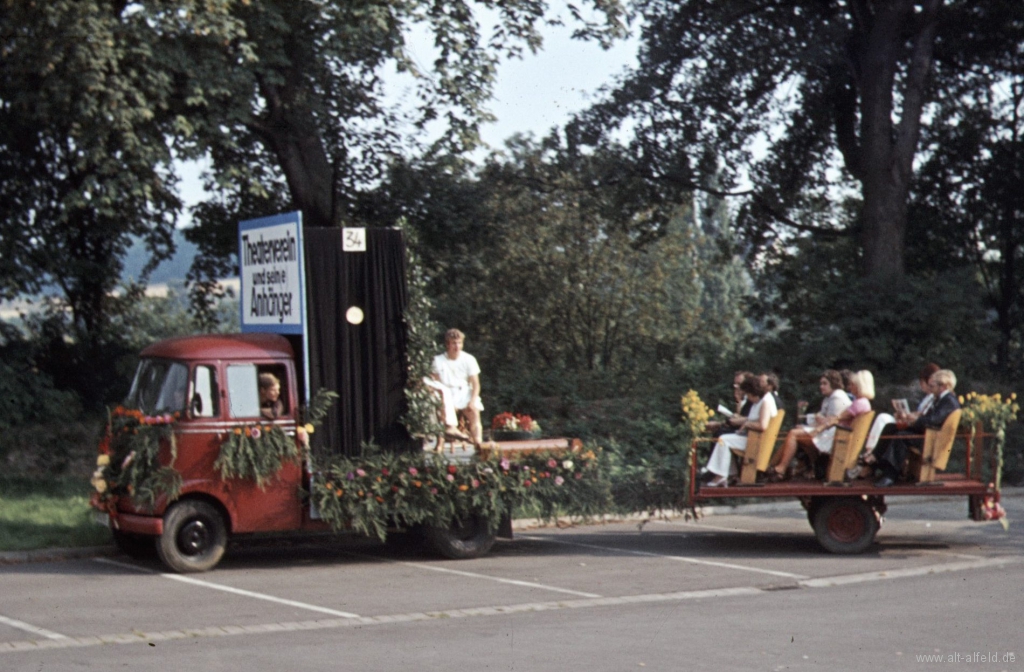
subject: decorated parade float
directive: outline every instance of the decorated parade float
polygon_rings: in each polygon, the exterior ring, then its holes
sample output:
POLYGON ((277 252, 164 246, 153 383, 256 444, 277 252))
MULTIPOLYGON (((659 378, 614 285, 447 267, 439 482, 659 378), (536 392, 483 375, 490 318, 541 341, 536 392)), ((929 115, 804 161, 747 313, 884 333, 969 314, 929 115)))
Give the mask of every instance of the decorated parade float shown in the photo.
POLYGON ((491 418, 489 439, 477 450, 443 445, 434 394, 421 382, 436 346, 420 318, 427 311, 399 229, 303 229, 299 212, 239 224, 242 334, 171 338, 145 348, 126 402, 112 410, 97 460, 92 504, 122 550, 133 555, 155 553, 174 572, 205 571, 219 563, 231 538, 261 533, 348 532, 384 538, 396 530, 413 530, 438 553, 448 558, 471 558, 487 553, 498 536, 511 537, 514 510, 549 519, 560 515, 582 520, 606 513, 697 512, 701 504, 757 498, 796 498, 802 503, 821 546, 834 553, 860 553, 874 542, 890 495, 967 497, 969 515, 977 521, 1002 518, 999 478, 1006 424, 1017 416, 1016 400, 971 395, 940 430, 927 431, 902 483, 885 489, 850 476, 874 414, 859 416, 851 427, 839 428, 823 479, 774 483, 763 479, 786 414, 780 411, 765 432, 750 432, 739 462, 739 478, 727 487, 700 488, 696 476, 711 440, 699 438, 712 412, 692 389, 682 397, 681 441, 659 464, 606 464, 599 449, 569 438, 542 437, 538 423, 527 415, 503 412, 491 418), (269 376, 277 383, 279 393, 269 414, 260 393, 260 379, 269 376))
POLYGON ((411 320, 405 244, 400 229, 303 229, 299 212, 240 223, 241 334, 176 337, 145 348, 127 400, 110 413, 106 436, 100 444, 92 502, 120 548, 133 555, 155 551, 170 569, 181 572, 210 570, 222 559, 229 537, 266 532, 351 531, 385 538, 389 531, 415 528, 438 553, 456 559, 486 554, 498 534, 511 535, 510 513, 519 505, 542 516, 563 513, 585 516, 604 510, 608 486, 599 478, 596 453, 569 439, 540 437, 529 418, 500 418, 515 433, 488 442, 482 451, 424 450, 426 441, 437 435, 436 401, 421 384, 424 338, 411 320), (270 374, 280 390, 272 414, 261 406, 260 377, 270 374))

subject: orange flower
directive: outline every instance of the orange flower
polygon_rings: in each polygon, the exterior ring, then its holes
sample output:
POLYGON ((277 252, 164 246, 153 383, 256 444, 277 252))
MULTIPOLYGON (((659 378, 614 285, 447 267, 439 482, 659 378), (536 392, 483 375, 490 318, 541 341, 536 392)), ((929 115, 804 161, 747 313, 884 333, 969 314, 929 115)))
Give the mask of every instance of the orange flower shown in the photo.
POLYGON ((420 488, 422 485, 421 481, 415 480, 413 482, 412 480, 412 485, 417 488, 420 488))
POLYGON ((458 489, 461 491, 467 491, 469 488, 469 486, 464 484, 462 484, 458 486, 458 489))
POLYGON ((241 435, 242 432, 241 428, 237 427, 233 430, 235 435, 241 435))
POLYGON ((380 496, 375 496, 375 500, 379 503, 384 503, 384 499, 380 496))
POLYGON ((335 492, 336 496, 339 497, 343 496, 344 492, 342 489, 336 489, 335 492))

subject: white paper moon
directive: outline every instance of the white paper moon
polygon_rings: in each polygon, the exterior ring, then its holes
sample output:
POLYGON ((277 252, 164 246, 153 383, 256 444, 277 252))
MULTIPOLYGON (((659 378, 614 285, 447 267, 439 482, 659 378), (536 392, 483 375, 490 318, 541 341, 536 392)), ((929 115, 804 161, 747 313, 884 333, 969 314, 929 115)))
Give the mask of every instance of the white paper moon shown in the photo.
POLYGON ((346 312, 346 320, 350 323, 356 325, 361 324, 364 319, 364 314, 360 307, 352 306, 346 312))

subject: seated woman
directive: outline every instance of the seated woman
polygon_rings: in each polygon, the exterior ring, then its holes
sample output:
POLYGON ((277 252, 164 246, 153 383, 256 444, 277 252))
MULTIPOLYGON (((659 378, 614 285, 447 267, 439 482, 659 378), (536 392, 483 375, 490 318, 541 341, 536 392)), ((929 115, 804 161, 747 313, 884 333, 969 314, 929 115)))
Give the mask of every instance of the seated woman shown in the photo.
POLYGON ((783 449, 774 466, 768 475, 770 480, 780 480, 788 471, 790 461, 796 455, 798 447, 803 447, 809 454, 812 450, 821 451, 821 446, 827 446, 830 451, 836 427, 826 425, 826 418, 837 417, 853 403, 844 388, 842 375, 838 370, 828 369, 823 372, 819 382, 819 390, 824 398, 819 413, 809 415, 807 424, 794 427, 786 436, 783 449))
POLYGON ((748 430, 766 431, 770 421, 777 413, 775 401, 761 377, 750 374, 745 376, 740 386, 751 405, 747 418, 737 433, 724 434, 719 438, 704 470, 704 474, 711 479, 706 485, 713 487, 725 486, 730 475, 735 473, 735 465, 732 459, 732 449, 745 450, 748 430))
POLYGON ((847 426, 856 417, 871 410, 871 401, 875 395, 873 375, 867 370, 861 370, 850 375, 846 391, 856 398, 837 414, 821 415, 817 417, 813 435, 809 432, 805 432, 811 440, 800 442, 798 433, 792 441, 788 438, 777 464, 768 474, 770 481, 784 480, 789 462, 795 455, 797 448, 803 448, 811 456, 813 465, 819 455, 831 453, 835 435, 835 428, 840 425, 847 426))

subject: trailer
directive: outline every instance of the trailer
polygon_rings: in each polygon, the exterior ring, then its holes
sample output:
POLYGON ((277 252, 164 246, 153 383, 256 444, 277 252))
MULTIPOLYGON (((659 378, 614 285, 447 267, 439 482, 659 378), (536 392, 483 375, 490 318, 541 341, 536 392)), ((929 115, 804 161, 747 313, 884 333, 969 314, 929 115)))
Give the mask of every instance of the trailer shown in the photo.
MULTIPOLYGON (((778 428, 771 434, 772 426, 764 435, 753 431, 748 439, 748 454, 741 459, 741 477, 725 487, 703 488, 698 481, 699 441, 694 442, 689 464, 690 476, 686 502, 693 506, 744 498, 771 500, 795 498, 801 502, 817 540, 823 548, 832 553, 851 554, 863 552, 872 544, 883 522, 887 507, 885 499, 889 496, 938 497, 966 497, 969 517, 976 522, 1001 518, 1000 493, 994 480, 987 479, 984 473, 996 473, 995 456, 990 444, 992 436, 981 431, 956 433, 960 412, 941 429, 922 434, 922 450, 913 455, 904 480, 891 486, 878 487, 870 480, 851 478, 845 473, 861 450, 874 412, 863 419, 858 427, 841 428, 837 435, 826 476, 822 479, 775 482, 763 482, 758 475, 764 473, 775 445, 778 428), (964 447, 963 471, 945 472, 954 443, 964 447)), ((780 425, 784 413, 780 412, 777 418, 780 425)))

